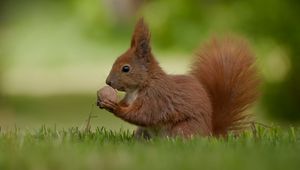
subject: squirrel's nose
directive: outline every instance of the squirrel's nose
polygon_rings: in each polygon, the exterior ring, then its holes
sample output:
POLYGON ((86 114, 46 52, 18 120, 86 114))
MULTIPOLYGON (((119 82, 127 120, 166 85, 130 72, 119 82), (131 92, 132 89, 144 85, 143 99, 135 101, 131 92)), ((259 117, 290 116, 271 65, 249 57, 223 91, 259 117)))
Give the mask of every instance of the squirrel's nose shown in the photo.
POLYGON ((112 85, 112 81, 108 80, 106 80, 106 84, 110 86, 112 85))

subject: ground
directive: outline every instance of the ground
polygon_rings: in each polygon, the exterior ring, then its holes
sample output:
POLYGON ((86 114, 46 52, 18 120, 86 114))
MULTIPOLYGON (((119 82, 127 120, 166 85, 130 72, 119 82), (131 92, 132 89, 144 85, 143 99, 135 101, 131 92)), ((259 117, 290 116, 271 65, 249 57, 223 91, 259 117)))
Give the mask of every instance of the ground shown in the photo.
POLYGON ((21 129, 17 128, 9 130, 2 130, 0 134, 0 169, 54 169, 58 170, 79 169, 136 169, 140 170, 155 169, 223 169, 257 169, 270 169, 274 170, 279 169, 298 169, 300 165, 300 135, 299 130, 291 127, 285 128, 271 127, 273 128, 256 127, 256 132, 248 131, 237 137, 231 135, 225 138, 203 137, 196 137, 190 140, 174 139, 153 139, 149 141, 137 140, 132 137, 132 131, 126 130, 111 131, 104 128, 95 128, 91 131, 85 131, 79 128, 60 129, 59 130, 54 127, 50 128, 44 126, 35 130, 21 129))

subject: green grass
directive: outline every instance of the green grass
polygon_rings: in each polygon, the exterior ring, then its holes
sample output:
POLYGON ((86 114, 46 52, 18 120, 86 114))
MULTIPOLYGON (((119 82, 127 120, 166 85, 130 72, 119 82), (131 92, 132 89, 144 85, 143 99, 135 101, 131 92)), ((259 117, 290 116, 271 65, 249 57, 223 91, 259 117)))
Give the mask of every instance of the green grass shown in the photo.
POLYGON ((219 139, 211 137, 207 138, 195 138, 190 140, 174 139, 153 139, 149 141, 137 141, 132 136, 132 132, 124 130, 114 131, 110 131, 103 128, 96 128, 91 132, 84 132, 77 128, 64 129, 48 128, 44 126, 42 128, 34 130, 23 130, 16 128, 12 130, 2 130, 0 133, 0 169, 20 169, 24 170, 29 169, 53 169, 57 170, 76 169, 135 169, 139 170, 148 169, 231 169, 298 169, 300 166, 300 130, 293 128, 284 129, 278 128, 270 128, 257 127, 255 133, 249 131, 244 133, 239 137, 235 137, 231 134, 228 138, 219 139))

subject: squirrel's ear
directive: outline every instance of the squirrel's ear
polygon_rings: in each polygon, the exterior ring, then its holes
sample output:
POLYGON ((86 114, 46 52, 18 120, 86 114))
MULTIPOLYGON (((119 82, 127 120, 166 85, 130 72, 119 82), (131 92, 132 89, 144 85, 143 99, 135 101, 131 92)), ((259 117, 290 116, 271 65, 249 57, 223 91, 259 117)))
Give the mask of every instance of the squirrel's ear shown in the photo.
POLYGON ((151 37, 149 29, 143 18, 140 18, 136 24, 134 32, 132 37, 131 44, 131 48, 135 49, 135 51, 138 57, 145 58, 143 57, 148 57, 151 52, 150 41, 150 37, 151 37))

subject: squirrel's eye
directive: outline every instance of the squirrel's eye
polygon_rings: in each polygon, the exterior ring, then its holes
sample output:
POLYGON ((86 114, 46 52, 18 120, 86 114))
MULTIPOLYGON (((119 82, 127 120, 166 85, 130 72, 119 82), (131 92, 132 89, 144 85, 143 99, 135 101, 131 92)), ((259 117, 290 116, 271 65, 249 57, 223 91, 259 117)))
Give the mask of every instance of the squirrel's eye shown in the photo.
POLYGON ((125 72, 126 73, 130 71, 130 67, 126 65, 122 67, 122 72, 125 72))

